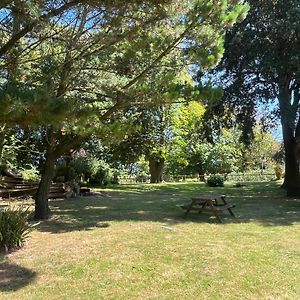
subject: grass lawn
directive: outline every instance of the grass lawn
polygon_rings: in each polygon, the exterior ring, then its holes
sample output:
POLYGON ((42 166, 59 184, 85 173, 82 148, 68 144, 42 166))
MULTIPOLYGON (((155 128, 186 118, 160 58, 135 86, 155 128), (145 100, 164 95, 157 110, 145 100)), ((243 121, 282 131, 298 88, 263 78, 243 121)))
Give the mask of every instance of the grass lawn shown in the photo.
POLYGON ((26 244, 24 248, 1 258, 0 273, 0 299, 193 299, 300 299, 300 200, 284 198, 284 192, 273 183, 252 183, 238 189, 230 185, 223 188, 208 188, 199 183, 184 183, 153 185, 135 185, 117 186, 112 189, 106 188, 109 197, 83 197, 78 199, 50 201, 54 215, 52 219, 39 224, 26 244), (233 219, 229 214, 224 217, 224 224, 218 224, 214 218, 206 214, 198 214, 192 211, 185 219, 178 205, 189 202, 191 196, 209 192, 228 194, 228 200, 237 205, 234 209, 237 218, 233 219))

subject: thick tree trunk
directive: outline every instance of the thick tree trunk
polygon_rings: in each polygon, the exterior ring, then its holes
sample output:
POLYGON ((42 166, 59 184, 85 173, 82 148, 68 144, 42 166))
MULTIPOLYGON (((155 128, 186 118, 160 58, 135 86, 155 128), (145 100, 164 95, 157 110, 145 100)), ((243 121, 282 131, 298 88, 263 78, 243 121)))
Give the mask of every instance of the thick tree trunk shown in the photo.
POLYGON ((205 182, 205 174, 203 173, 199 173, 199 178, 200 182, 205 182))
POLYGON ((205 182, 205 171, 203 167, 203 164, 201 163, 199 163, 197 167, 197 169, 200 183, 201 182, 205 182))
POLYGON ((48 203, 48 196, 50 188, 52 177, 53 179, 54 167, 56 161, 56 157, 54 155, 48 154, 46 158, 45 164, 41 175, 41 179, 39 185, 35 201, 35 219, 39 220, 48 219, 51 213, 48 203))
POLYGON ((293 196, 300 197, 300 182, 299 165, 299 161, 297 160, 296 151, 296 144, 294 140, 290 138, 291 139, 284 139, 285 151, 285 175, 283 187, 285 188, 287 192, 287 196, 293 196))
POLYGON ((151 175, 150 182, 153 183, 157 183, 162 182, 162 178, 164 163, 164 159, 162 158, 159 159, 155 157, 155 158, 150 156, 149 159, 149 163, 150 177, 151 175))
POLYGON ((284 144, 285 152, 285 175, 284 182, 282 187, 286 189, 287 193, 287 196, 300 197, 300 180, 299 165, 299 161, 297 153, 297 142, 299 131, 295 126, 295 122, 296 114, 291 112, 289 105, 290 98, 287 90, 283 90, 280 94, 279 100, 280 104, 280 108, 282 128, 284 144))

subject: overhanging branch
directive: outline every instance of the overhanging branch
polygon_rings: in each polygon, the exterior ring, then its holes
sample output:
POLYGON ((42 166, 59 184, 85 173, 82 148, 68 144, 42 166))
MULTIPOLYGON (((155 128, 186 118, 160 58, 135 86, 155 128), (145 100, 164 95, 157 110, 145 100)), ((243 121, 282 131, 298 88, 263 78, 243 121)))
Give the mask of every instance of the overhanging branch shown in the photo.
POLYGON ((32 31, 35 26, 41 21, 42 21, 51 17, 54 17, 58 15, 68 9, 74 6, 75 6, 81 2, 80 0, 73 0, 67 3, 66 3, 60 7, 52 10, 49 12, 40 16, 39 18, 33 21, 28 24, 21 30, 17 33, 13 35, 9 41, 0 48, 0 57, 7 53, 18 41, 28 33, 32 31))

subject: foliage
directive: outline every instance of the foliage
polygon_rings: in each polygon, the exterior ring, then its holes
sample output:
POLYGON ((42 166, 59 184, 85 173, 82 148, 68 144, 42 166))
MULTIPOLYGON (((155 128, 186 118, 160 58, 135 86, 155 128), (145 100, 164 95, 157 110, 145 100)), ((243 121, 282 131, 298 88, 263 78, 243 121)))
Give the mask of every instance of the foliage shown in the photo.
POLYGON ((183 93, 178 79, 192 64, 204 71, 220 62, 223 52, 224 31, 244 18, 248 8, 244 1, 193 1, 162 0, 164 1, 145 1, 141 6, 141 1, 86 1, 50 2, 46 1, 30 2, 23 1, 7 2, 5 6, 0 6, 1 43, 0 48, 0 124, 38 132, 43 142, 40 156, 44 164, 36 202, 36 218, 45 218, 49 213, 47 194, 41 188, 48 188, 55 162, 61 156, 82 143, 87 136, 94 134, 108 140, 117 140, 128 133, 130 123, 124 113, 137 107, 157 106, 165 102, 171 101, 183 93))
MULTIPOLYGON (((178 104, 177 106, 173 107, 170 113, 170 127, 168 130, 171 134, 170 142, 168 146, 167 157, 166 156, 167 170, 172 174, 183 174, 186 172, 186 168, 189 168, 193 159, 197 160, 198 168, 201 168, 201 162, 200 157, 197 158, 191 154, 195 149, 195 141, 200 140, 203 142, 201 134, 200 134, 202 126, 202 117, 205 109, 203 105, 196 101, 190 101, 192 102, 178 104)), ((197 173, 197 170, 189 170, 195 173, 197 173)), ((199 146, 201 147, 200 141, 199 146)))
POLYGON ((54 181, 58 182, 62 182, 74 180, 77 180, 78 175, 73 167, 69 166, 64 165, 66 164, 61 164, 57 163, 55 167, 54 177, 54 181))
POLYGON ((293 196, 300 196, 300 188, 299 157, 297 149, 300 149, 300 115, 299 111, 300 95, 300 84, 299 80, 300 66, 300 48, 299 23, 297 17, 300 13, 299 2, 295 0, 278 0, 266 1, 249 0, 250 10, 245 20, 228 32, 225 41, 225 52, 217 73, 212 75, 225 89, 221 112, 228 115, 228 119, 240 123, 243 130, 243 140, 248 143, 253 137, 252 130, 255 124, 257 111, 264 104, 267 109, 264 117, 270 120, 273 126, 275 117, 279 117, 281 122, 285 149, 285 181, 284 185, 287 189, 287 194, 293 196), (235 117, 231 116, 233 112, 235 117))
POLYGON ((34 166, 32 165, 28 165, 26 169, 23 169, 19 172, 23 179, 29 181, 35 182, 37 181, 39 177, 39 173, 38 169, 34 166))
MULTIPOLYGON (((208 142, 202 135, 196 133, 202 130, 202 125, 198 119, 199 126, 189 133, 180 137, 182 140, 180 152, 182 165, 181 169, 184 173, 204 175, 206 173, 216 174, 217 173, 228 173, 236 171, 240 168, 240 163, 242 158, 241 151, 241 147, 239 142, 237 133, 233 131, 222 129, 220 136, 216 137, 213 143, 208 142)), ((177 151, 177 161, 179 161, 180 156, 178 155, 179 151, 177 151)))
POLYGON ((280 180, 283 176, 284 174, 282 166, 278 165, 277 164, 274 168, 276 179, 276 180, 280 180))
POLYGON ((238 170, 238 161, 241 155, 238 143, 233 143, 233 141, 231 133, 224 131, 223 135, 218 138, 218 140, 213 146, 210 150, 207 157, 206 166, 207 172, 212 174, 221 173, 223 174, 232 172, 238 170), (224 135, 228 134, 227 137, 224 135))
POLYGON ((36 132, 28 130, 17 128, 9 128, 4 125, 0 131, 0 164, 6 166, 6 168, 13 170, 17 173, 22 172, 27 166, 31 169, 35 169, 39 170, 39 163, 42 157, 43 145, 43 141, 41 138, 41 132, 36 132))
POLYGON ((0 250, 8 252, 10 249, 22 247, 28 237, 29 233, 33 230, 33 227, 28 221, 29 214, 28 209, 22 208, 24 207, 13 208, 10 206, 0 211, 0 250))
POLYGON ((89 182, 92 184, 104 185, 104 186, 110 183, 111 183, 113 176, 110 168, 108 164, 102 161, 98 161, 97 171, 96 172, 94 168, 94 173, 91 174, 91 177, 89 182))
POLYGON ((17 167, 17 159, 16 154, 19 147, 17 143, 17 141, 13 133, 13 131, 7 131, 7 130, 4 125, 0 130, 0 164, 6 166, 11 169, 15 170, 17 167))
POLYGON ((285 152, 283 143, 280 143, 280 144, 277 150, 273 155, 273 159, 276 164, 283 165, 285 160, 285 152))
POLYGON ((220 175, 211 175, 207 180, 207 185, 211 187, 223 187, 224 185, 224 177, 220 175))
POLYGON ((132 173, 136 175, 136 181, 139 182, 147 182, 149 178, 149 165, 144 156, 140 157, 138 161, 137 161, 135 165, 135 169, 132 173))
POLYGON ((260 169, 263 162, 265 168, 269 166, 272 166, 277 163, 274 157, 279 156, 279 152, 281 146, 279 142, 275 140, 271 133, 263 130, 263 128, 257 125, 253 130, 253 139, 251 143, 247 146, 242 147, 242 162, 241 170, 251 170, 260 169))
POLYGON ((106 185, 110 183, 116 170, 110 167, 108 163, 101 159, 96 157, 88 155, 84 157, 78 157, 71 161, 71 165, 77 175, 82 177, 91 184, 106 185))

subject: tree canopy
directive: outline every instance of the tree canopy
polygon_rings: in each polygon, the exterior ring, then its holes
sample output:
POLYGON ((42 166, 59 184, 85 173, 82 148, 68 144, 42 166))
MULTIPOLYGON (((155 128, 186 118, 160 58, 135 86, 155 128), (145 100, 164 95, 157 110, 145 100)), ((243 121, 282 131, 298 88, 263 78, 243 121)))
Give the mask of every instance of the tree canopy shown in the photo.
POLYGON ((248 8, 243 1, 205 1, 199 0, 183 1, 116 1, 71 0, 67 1, 39 1, 35 2, 21 1, 3 1, 0 7, 0 70, 1 74, 0 91, 0 122, 1 126, 35 130, 44 142, 44 168, 36 200, 36 218, 46 218, 50 212, 48 205, 47 196, 55 162, 62 154, 79 145, 83 138, 93 133, 110 138, 127 121, 122 112, 136 106, 153 105, 172 98, 176 89, 174 83, 179 73, 196 66, 204 70, 216 65, 222 57, 224 32, 238 21, 244 18, 248 8))
POLYGON ((285 181, 284 185, 287 189, 288 195, 300 195, 299 155, 300 141, 300 84, 299 80, 300 64, 300 34, 300 30, 298 18, 300 11, 299 2, 294 0, 275 0, 269 1, 249 0, 250 10, 245 20, 227 32, 225 42, 225 51, 224 56, 214 76, 218 76, 224 88, 223 106, 219 111, 235 113, 237 122, 242 123, 245 141, 251 139, 253 126, 256 122, 256 113, 261 103, 271 103, 275 110, 270 109, 269 117, 279 116, 282 126, 285 151, 285 181))

